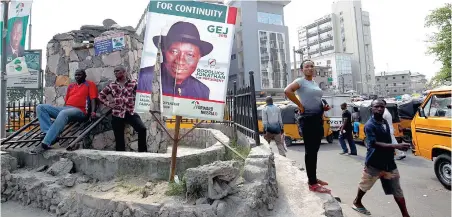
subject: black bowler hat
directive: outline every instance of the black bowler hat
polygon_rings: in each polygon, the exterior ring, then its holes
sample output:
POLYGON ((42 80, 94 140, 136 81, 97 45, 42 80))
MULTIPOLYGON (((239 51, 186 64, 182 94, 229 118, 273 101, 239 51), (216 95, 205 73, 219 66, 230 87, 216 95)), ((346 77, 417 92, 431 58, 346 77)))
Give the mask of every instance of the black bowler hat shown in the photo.
MULTIPOLYGON (((210 53, 213 49, 213 45, 208 42, 200 40, 200 35, 198 30, 194 24, 186 22, 179 21, 172 25, 169 30, 166 36, 161 35, 161 41, 162 49, 166 51, 166 48, 170 47, 172 43, 177 42, 186 42, 191 43, 199 47, 201 52, 201 56, 204 56, 210 53)), ((159 39, 160 36, 154 36, 153 41, 156 47, 158 47, 159 39)))

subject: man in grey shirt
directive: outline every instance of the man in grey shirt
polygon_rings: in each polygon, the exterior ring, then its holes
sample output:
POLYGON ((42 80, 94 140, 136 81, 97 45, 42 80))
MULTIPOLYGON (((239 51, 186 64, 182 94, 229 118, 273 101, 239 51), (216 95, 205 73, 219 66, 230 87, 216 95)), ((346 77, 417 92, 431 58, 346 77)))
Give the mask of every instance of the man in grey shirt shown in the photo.
POLYGON ((285 152, 286 152, 283 141, 282 137, 283 129, 283 125, 280 108, 273 104, 273 100, 270 96, 266 98, 266 105, 262 111, 262 120, 265 133, 264 137, 269 144, 271 140, 275 140, 276 145, 278 149, 280 155, 286 156, 285 152))

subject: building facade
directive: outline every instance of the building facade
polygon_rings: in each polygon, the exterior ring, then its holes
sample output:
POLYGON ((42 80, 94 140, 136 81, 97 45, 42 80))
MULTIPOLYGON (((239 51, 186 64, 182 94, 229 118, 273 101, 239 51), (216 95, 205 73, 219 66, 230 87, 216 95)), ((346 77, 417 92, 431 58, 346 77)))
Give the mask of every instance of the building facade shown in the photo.
MULTIPOLYGON (((314 80, 318 83, 320 88, 325 91, 327 90, 331 90, 332 86, 331 76, 332 72, 332 68, 329 66, 316 66, 314 67, 315 73, 314 80)), ((299 65, 295 70, 292 66, 291 71, 292 73, 297 75, 294 79, 299 78, 297 77, 303 78, 304 76, 303 72, 301 71, 299 65)))
POLYGON ((425 75, 417 72, 413 72, 412 74, 411 72, 411 89, 413 93, 423 93, 426 89, 427 91, 427 82, 428 82, 425 75))
POLYGON ((377 95, 385 97, 392 97, 401 95, 406 94, 412 94, 411 85, 411 73, 408 69, 403 71, 387 72, 382 72, 376 76, 376 85, 377 95))
MULTIPOLYGON (((345 53, 350 54, 351 58, 350 62, 352 70, 352 88, 360 93, 367 94, 371 94, 375 92, 375 77, 370 27, 369 13, 362 10, 361 1, 339 1, 332 4, 332 13, 322 17, 309 24, 299 27, 298 32, 299 46, 300 50, 303 54, 303 59, 309 58, 314 60, 319 59, 329 59, 332 61, 337 58, 330 54, 341 54, 345 53)), ((333 67, 333 83, 339 84, 339 74, 333 67)))
POLYGON ((231 57, 231 64, 229 76, 230 86, 235 81, 239 87, 249 84, 249 71, 254 71, 254 78, 255 90, 259 92, 281 92, 292 78, 290 71, 290 55, 288 31, 288 27, 284 25, 284 15, 283 8, 291 1, 229 1, 227 4, 238 8, 234 44, 231 57))

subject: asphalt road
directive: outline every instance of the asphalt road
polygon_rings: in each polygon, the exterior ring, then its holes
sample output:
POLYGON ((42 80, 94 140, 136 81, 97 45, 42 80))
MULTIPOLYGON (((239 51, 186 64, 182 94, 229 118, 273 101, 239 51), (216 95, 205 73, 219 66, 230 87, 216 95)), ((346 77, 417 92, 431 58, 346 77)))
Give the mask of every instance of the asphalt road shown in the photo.
MULTIPOLYGON (((407 203, 407 206, 411 217, 446 217, 451 216, 451 192, 443 187, 439 182, 436 177, 433 170, 433 162, 413 155, 409 152, 407 158, 401 161, 396 161, 401 177, 401 183, 407 203)), ((340 198, 342 202, 351 206, 357 192, 357 186, 360 180, 364 163, 364 159, 366 152, 366 148, 357 144, 358 156, 343 156, 338 153, 342 150, 336 139, 333 144, 328 144, 325 140, 320 148, 317 173, 319 178, 328 182, 333 195, 340 198)), ((401 217, 400 212, 392 196, 385 196, 379 180, 373 187, 364 197, 363 203, 374 217, 401 217)), ((288 157, 304 167, 304 144, 295 144, 289 147, 288 157)))

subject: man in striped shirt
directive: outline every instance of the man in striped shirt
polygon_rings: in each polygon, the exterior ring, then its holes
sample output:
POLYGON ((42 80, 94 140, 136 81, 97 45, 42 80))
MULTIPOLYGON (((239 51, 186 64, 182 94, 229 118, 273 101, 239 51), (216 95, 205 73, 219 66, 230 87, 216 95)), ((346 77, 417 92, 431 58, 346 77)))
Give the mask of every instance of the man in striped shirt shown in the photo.
POLYGON ((138 134, 138 152, 147 152, 146 137, 146 128, 139 115, 134 112, 135 100, 137 85, 136 81, 128 78, 125 68, 121 66, 119 66, 114 69, 116 80, 107 85, 99 94, 99 100, 105 105, 112 108, 112 122, 111 122, 116 142, 116 151, 125 151, 125 142, 124 135, 125 123, 130 124, 138 134), (107 100, 108 94, 113 98, 111 101, 107 100))

